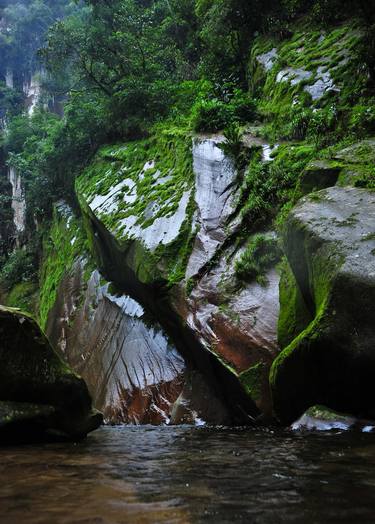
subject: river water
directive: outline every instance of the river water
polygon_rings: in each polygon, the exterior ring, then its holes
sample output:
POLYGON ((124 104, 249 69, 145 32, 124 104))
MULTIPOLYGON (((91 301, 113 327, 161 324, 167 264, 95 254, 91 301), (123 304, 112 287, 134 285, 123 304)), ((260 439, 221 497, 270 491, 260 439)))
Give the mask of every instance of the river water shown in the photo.
POLYGON ((124 426, 102 428, 80 443, 2 448, 0 452, 1 485, 0 490, 0 523, 92 524, 113 523, 231 523, 238 522, 261 523, 375 523, 375 436, 368 434, 301 434, 243 429, 219 429, 179 427, 124 426))

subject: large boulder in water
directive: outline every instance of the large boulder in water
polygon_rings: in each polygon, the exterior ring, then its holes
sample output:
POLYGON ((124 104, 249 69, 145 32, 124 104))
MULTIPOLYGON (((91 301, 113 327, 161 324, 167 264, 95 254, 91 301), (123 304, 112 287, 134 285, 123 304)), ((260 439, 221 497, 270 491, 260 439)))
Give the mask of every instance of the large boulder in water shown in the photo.
POLYGON ((361 189, 332 187, 304 198, 291 213, 287 221, 285 236, 285 249, 291 270, 285 270, 280 287, 281 311, 279 326, 279 339, 281 346, 285 348, 275 361, 271 371, 271 383, 275 411, 280 420, 285 423, 294 422, 309 406, 322 403, 332 409, 367 418, 375 418, 375 307, 375 193, 361 189))
POLYGON ((102 415, 91 410, 91 399, 84 381, 70 370, 54 351, 34 320, 20 311, 0 306, 0 440, 27 440, 35 438, 43 438, 49 435, 66 438, 80 438, 98 427, 102 421, 102 415))

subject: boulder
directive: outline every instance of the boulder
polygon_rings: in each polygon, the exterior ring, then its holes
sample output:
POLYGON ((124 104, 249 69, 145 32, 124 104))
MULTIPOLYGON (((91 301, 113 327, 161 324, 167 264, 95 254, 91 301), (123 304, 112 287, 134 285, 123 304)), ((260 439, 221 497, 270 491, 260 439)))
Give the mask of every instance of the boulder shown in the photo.
POLYGON ((333 187, 303 198, 290 214, 287 221, 284 239, 285 250, 293 276, 287 280, 284 275, 280 285, 282 327, 280 341, 284 348, 273 364, 270 377, 275 411, 282 423, 291 423, 303 414, 306 409, 315 404, 323 404, 332 409, 367 418, 375 418, 375 384, 373 378, 375 370, 375 193, 361 189, 333 187), (285 328, 288 324, 295 327, 289 331, 285 328))
POLYGON ((302 431, 306 430, 311 431, 330 431, 337 430, 341 431, 346 430, 357 430, 367 433, 375 431, 375 422, 358 419, 350 415, 336 412, 324 406, 317 405, 310 408, 302 415, 302 417, 292 424, 291 429, 294 431, 302 431))
POLYGON ((91 409, 91 399, 84 381, 72 372, 53 350, 48 341, 33 319, 20 311, 0 306, 0 439, 27 440, 37 437, 46 437, 50 435, 73 439, 83 437, 89 432, 97 428, 102 423, 102 415, 91 409))
MULTIPOLYGON (((224 136, 199 136, 183 147, 178 138, 172 137, 167 152, 159 140, 157 147, 144 148, 143 144, 118 146, 102 150, 94 162, 78 179, 77 188, 88 234, 94 247, 101 273, 120 290, 138 302, 151 317, 156 318, 183 357, 188 370, 200 370, 210 389, 219 393, 220 400, 231 413, 233 423, 245 423, 263 413, 272 414, 268 377, 271 364, 277 354, 278 278, 275 268, 269 267, 263 283, 239 281, 234 265, 246 246, 234 241, 243 228, 243 217, 238 201, 240 194, 238 174, 233 163, 220 148, 224 136), (177 159, 168 158, 171 152, 177 152, 177 159), (155 225, 163 221, 163 228, 157 230, 155 225)), ((263 149, 263 159, 269 160, 270 147, 249 134, 245 137, 247 147, 254 143, 263 149)), ((185 392, 192 386, 186 383, 185 392)))
POLYGON ((333 161, 323 160, 318 160, 310 163, 308 165, 305 169, 300 179, 300 188, 303 195, 305 195, 313 191, 324 189, 335 185, 338 179, 341 169, 342 168, 333 161))

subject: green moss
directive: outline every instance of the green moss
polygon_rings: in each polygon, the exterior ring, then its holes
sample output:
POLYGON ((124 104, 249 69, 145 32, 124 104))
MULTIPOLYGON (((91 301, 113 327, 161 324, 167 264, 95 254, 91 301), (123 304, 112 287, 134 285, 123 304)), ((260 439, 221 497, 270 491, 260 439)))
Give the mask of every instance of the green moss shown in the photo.
POLYGON ((255 153, 244 175, 239 194, 238 205, 241 209, 244 225, 248 226, 249 231, 253 231, 262 226, 274 220, 276 229, 281 229, 288 212, 302 194, 298 190, 298 182, 305 167, 316 156, 316 149, 314 145, 304 144, 282 144, 276 151, 273 162, 263 163, 259 153, 255 153))
POLYGON ((235 263, 235 271, 237 278, 246 281, 250 281, 254 279, 261 285, 267 285, 267 280, 265 275, 268 269, 276 264, 280 260, 281 252, 276 238, 269 235, 261 234, 255 234, 250 240, 241 256, 235 263))
POLYGON ((88 245, 81 222, 81 221, 63 209, 57 207, 54 212, 53 222, 50 230, 44 240, 43 248, 44 258, 41 269, 40 278, 40 290, 39 321, 42 328, 45 329, 48 319, 48 315, 56 300, 59 286, 62 279, 72 268, 74 261, 81 257, 87 257, 88 249, 88 245))
POLYGON ((313 140, 335 143, 338 135, 342 136, 350 134, 350 128, 366 135, 374 132, 375 114, 371 109, 372 105, 369 99, 360 98, 367 81, 365 70, 359 71, 357 58, 361 45, 363 34, 360 28, 354 22, 331 28, 323 34, 300 24, 295 27, 293 36, 289 39, 278 41, 268 35, 259 37, 254 44, 250 61, 250 75, 253 79, 251 87, 260 100, 259 111, 268 124, 268 135, 274 138, 303 139, 308 136, 313 140), (336 86, 340 86, 340 90, 328 91, 321 99, 314 101, 304 89, 304 85, 313 85, 317 80, 319 66, 329 72, 336 86), (277 48, 277 59, 269 73, 265 71, 255 58, 261 54, 268 51, 273 47, 277 48), (277 81, 277 75, 285 69, 312 73, 310 78, 295 82, 287 81, 277 81))
POLYGON ((114 205, 109 209, 95 211, 95 216, 114 237, 126 259, 127 263, 136 274, 140 281, 145 284, 163 282, 171 285, 183 279, 188 258, 190 254, 195 234, 191 230, 191 222, 195 206, 193 193, 194 179, 192 164, 192 138, 186 128, 172 128, 165 124, 155 128, 152 137, 146 140, 102 148, 94 161, 77 181, 77 190, 81 205, 86 215, 92 215, 89 205, 98 195, 104 197, 112 192, 116 193, 114 205), (153 250, 148 249, 139 238, 135 228, 147 229, 159 218, 171 217, 176 213, 182 198, 190 191, 190 198, 185 215, 185 219, 176 238, 168 244, 160 244, 153 250), (135 226, 129 226, 129 218, 135 226))
POLYGON ((293 271, 285 263, 280 286, 280 304, 281 308, 278 329, 278 333, 280 346, 284 348, 272 365, 270 373, 270 384, 272 389, 276 388, 277 376, 287 359, 292 356, 295 358, 297 354, 308 348, 321 337, 329 321, 328 314, 335 277, 344 260, 338 253, 337 245, 329 244, 317 245, 313 235, 306 227, 304 223, 292 218, 288 222, 288 228, 285 240, 289 261, 293 271), (301 256, 301 245, 305 246, 302 251, 309 254, 304 260, 301 256))
POLYGON ((118 145, 106 146, 100 150, 96 158, 80 177, 77 182, 77 191, 82 201, 89 203, 97 196, 104 196, 109 195, 111 190, 118 189, 116 207, 107 212, 103 212, 97 216, 107 228, 115 231, 117 239, 126 238, 127 234, 125 228, 121 226, 121 221, 132 216, 136 217, 136 224, 144 228, 149 227, 157 218, 173 215, 177 209, 184 192, 191 187, 193 182, 191 144, 191 137, 186 129, 160 127, 154 130, 154 135, 146 140, 118 145), (153 206, 153 213, 150 217, 150 206, 153 206))
POLYGON ((281 275, 279 289, 280 311, 278 322, 278 341, 281 348, 287 347, 295 337, 305 329, 310 323, 312 319, 311 314, 307 308, 298 285, 286 259, 284 259, 281 268, 281 275))
POLYGON ((38 294, 38 286, 36 282, 22 282, 15 285, 10 291, 6 298, 6 305, 13 308, 18 308, 24 311, 31 313, 35 313, 36 309, 36 305, 38 294))
POLYGON ((264 370, 266 366, 263 362, 260 362, 240 374, 239 378, 246 392, 251 398, 254 402, 261 398, 262 385, 263 381, 264 370))

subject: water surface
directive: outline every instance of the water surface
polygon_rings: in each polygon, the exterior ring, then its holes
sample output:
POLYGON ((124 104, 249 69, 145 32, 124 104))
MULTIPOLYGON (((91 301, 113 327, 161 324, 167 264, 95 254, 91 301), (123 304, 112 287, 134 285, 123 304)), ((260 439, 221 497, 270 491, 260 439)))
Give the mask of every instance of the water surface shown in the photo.
POLYGON ((262 523, 329 523, 334 522, 375 523, 375 436, 368 434, 300 434, 242 429, 218 429, 179 427, 124 426, 102 428, 79 444, 53 444, 0 449, 1 486, 0 491, 0 523, 92 524, 113 523, 228 523, 239 522, 262 523))

